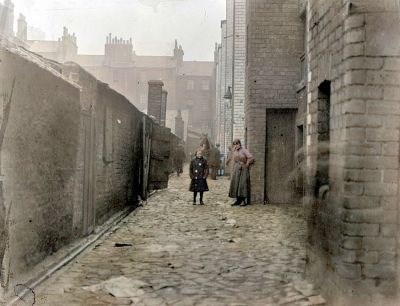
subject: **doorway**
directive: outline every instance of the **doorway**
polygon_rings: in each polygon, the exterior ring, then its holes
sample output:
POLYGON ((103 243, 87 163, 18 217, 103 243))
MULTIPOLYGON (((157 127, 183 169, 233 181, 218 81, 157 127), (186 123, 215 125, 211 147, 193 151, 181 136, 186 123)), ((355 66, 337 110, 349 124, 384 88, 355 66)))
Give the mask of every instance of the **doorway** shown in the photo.
POLYGON ((296 109, 267 109, 266 120, 266 153, 265 158, 266 162, 265 177, 265 196, 269 203, 279 204, 292 202, 294 197, 294 192, 293 175, 295 160, 295 127, 296 109))
POLYGON ((84 135, 84 160, 83 203, 83 234, 87 235, 91 234, 94 230, 95 224, 95 215, 94 192, 94 155, 95 133, 95 121, 93 117, 93 111, 88 112, 83 112, 82 115, 83 119, 84 135))

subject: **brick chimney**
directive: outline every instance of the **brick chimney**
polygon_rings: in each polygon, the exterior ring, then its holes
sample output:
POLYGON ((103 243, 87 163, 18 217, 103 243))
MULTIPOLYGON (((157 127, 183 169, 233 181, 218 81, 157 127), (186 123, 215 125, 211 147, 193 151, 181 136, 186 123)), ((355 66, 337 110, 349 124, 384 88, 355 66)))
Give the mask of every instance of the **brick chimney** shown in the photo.
POLYGON ((177 111, 177 115, 175 118, 175 135, 182 140, 184 140, 184 122, 182 118, 181 110, 180 109, 177 111))
MULTIPOLYGON (((163 89, 162 88, 164 84, 162 81, 158 80, 152 80, 148 81, 148 115, 153 117, 156 123, 161 124, 162 112, 163 89)), ((164 120, 164 125, 165 123, 165 118, 164 120)))
POLYGON ((105 52, 105 65, 111 65, 111 66, 115 65, 120 66, 120 65, 124 66, 128 65, 132 63, 133 49, 132 38, 125 40, 116 36, 113 38, 111 33, 106 37, 105 52))
POLYGON ((168 92, 164 90, 163 89, 162 93, 161 114, 160 121, 160 125, 162 126, 166 126, 166 118, 167 102, 168 92))

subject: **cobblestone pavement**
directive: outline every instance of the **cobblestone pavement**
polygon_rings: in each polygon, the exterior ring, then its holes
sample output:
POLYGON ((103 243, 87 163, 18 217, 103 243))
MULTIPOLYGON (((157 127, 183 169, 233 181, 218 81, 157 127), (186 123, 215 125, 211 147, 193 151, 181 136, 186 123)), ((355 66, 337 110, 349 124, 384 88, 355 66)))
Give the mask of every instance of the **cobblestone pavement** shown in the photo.
POLYGON ((302 279, 305 261, 305 223, 301 216, 301 207, 291 206, 253 205, 246 207, 230 207, 232 200, 227 198, 228 180, 209 181, 210 192, 205 193, 205 206, 192 206, 192 194, 188 192, 189 179, 172 177, 169 189, 158 192, 142 207, 128 217, 108 235, 68 266, 64 268, 36 291, 36 305, 56 306, 77 305, 200 305, 320 305, 325 303, 311 285, 302 279))

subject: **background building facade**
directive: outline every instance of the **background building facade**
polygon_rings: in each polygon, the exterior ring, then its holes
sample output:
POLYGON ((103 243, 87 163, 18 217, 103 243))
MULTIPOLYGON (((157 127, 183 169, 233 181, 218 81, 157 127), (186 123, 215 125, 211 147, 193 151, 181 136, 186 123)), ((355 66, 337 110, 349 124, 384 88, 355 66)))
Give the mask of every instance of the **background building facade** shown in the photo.
POLYGON ((215 57, 217 77, 216 84, 218 94, 216 98, 216 120, 217 124, 216 135, 218 142, 222 144, 221 149, 223 153, 227 154, 234 138, 239 138, 245 144, 244 108, 245 94, 246 30, 246 0, 226 0, 226 20, 221 22, 221 43, 216 49, 216 55, 215 57))
POLYGON ((296 142, 301 143, 296 128, 296 120, 299 115, 299 84, 302 78, 301 67, 301 58, 304 53, 304 25, 300 16, 298 1, 294 0, 281 2, 247 0, 247 29, 246 96, 245 106, 246 116, 247 143, 250 151, 254 154, 257 166, 253 167, 251 175, 252 185, 252 200, 256 202, 286 203, 291 202, 295 198, 293 173, 295 165, 296 142))
POLYGON ((45 57, 62 63, 70 61, 76 62, 102 81, 107 83, 114 89, 126 96, 138 109, 143 110, 147 109, 148 93, 148 80, 161 80, 164 84, 164 88, 168 93, 168 110, 189 110, 188 125, 197 132, 212 135, 213 131, 213 115, 209 111, 215 107, 215 78, 214 63, 205 61, 184 61, 184 51, 176 40, 172 56, 145 56, 137 55, 134 50, 132 39, 127 40, 110 35, 106 37, 105 51, 104 55, 79 55, 75 34, 71 34, 65 27, 63 35, 58 41, 28 41, 30 50, 45 57))

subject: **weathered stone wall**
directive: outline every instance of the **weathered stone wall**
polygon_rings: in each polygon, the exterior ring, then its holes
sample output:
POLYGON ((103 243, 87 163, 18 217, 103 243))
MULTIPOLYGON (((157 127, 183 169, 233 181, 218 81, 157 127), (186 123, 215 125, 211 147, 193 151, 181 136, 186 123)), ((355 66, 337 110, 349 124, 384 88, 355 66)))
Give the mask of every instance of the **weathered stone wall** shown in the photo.
MULTIPOLYGON (((252 202, 263 202, 266 198, 265 192, 266 176, 265 172, 266 166, 266 118, 267 109, 285 108, 293 110, 297 109, 297 85, 300 81, 300 66, 299 59, 303 51, 303 27, 299 16, 298 1, 247 0, 247 37, 246 94, 245 105, 247 145, 249 149, 255 156, 255 164, 251 171, 252 195, 252 202)), ((283 174, 275 173, 277 177, 283 174)), ((267 178, 273 181, 275 177, 267 178)), ((293 122, 293 134, 295 127, 293 122)))
POLYGON ((101 223, 123 207, 130 204, 133 205, 137 201, 138 187, 133 184, 134 177, 138 175, 138 167, 134 167, 134 154, 139 145, 139 128, 143 114, 138 111, 125 97, 110 88, 105 84, 99 82, 98 89, 98 99, 96 109, 96 169, 96 215, 97 223, 101 223))
POLYGON ((76 170, 76 161, 79 143, 80 93, 79 88, 61 77, 58 73, 49 68, 43 68, 38 64, 2 48, 0 54, 1 129, 1 181, 2 209, 9 213, 6 226, 6 258, 0 258, 2 265, 2 286, 6 288, 17 281, 22 279, 29 270, 47 256, 71 241, 73 237, 74 174, 76 170))
POLYGON ((309 175, 310 191, 316 198, 311 197, 309 208, 310 217, 309 221, 310 245, 308 252, 308 270, 320 284, 334 305, 398 305, 398 271, 399 203, 399 174, 400 52, 399 44, 400 38, 399 8, 397 1, 344 1, 340 0, 322 1, 309 1, 308 14, 309 37, 308 41, 310 74, 308 93, 307 142, 307 161, 310 171, 309 175))
POLYGON ((75 235, 79 237, 83 234, 88 234, 93 230, 93 226, 95 222, 94 199, 95 194, 94 169, 95 128, 94 123, 96 104, 98 95, 97 84, 97 80, 87 72, 74 64, 70 63, 65 65, 58 65, 58 68, 67 79, 77 84, 81 87, 80 96, 80 108, 79 143, 76 162, 74 196, 73 228, 75 235))
POLYGON ((172 163, 171 158, 177 138, 171 134, 169 129, 159 126, 138 110, 124 97, 73 63, 65 64, 49 63, 38 57, 12 46, 9 50, 3 47, 0 51, 0 88, 2 107, 0 127, 0 223, 1 301, 3 291, 11 293, 15 283, 24 283, 33 277, 32 273, 42 273, 44 268, 38 265, 47 256, 55 252, 75 239, 91 233, 96 225, 102 224, 112 215, 128 205, 134 206, 138 201, 140 195, 145 198, 149 189, 155 171, 149 171, 150 150, 157 150, 160 144, 147 145, 153 136, 153 129, 161 129, 166 141, 167 154, 159 161, 157 170, 164 169, 166 174, 158 188, 166 187, 172 163))

